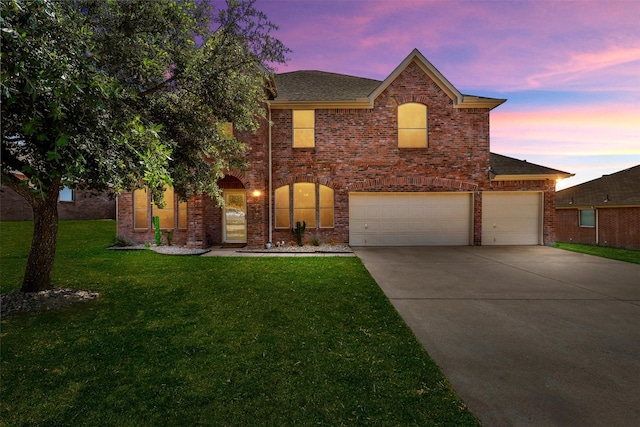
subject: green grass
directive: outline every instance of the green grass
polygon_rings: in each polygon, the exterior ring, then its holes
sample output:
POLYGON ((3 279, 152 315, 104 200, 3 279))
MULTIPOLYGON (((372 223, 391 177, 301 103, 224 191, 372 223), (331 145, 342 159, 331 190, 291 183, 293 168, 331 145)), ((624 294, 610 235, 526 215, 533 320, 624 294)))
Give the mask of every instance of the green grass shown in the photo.
MULTIPOLYGON (((58 252, 54 272, 54 286, 98 290, 100 299, 54 312, 25 313, 2 318, 0 424, 13 426, 58 425, 108 426, 211 425, 221 426, 352 425, 401 426, 474 426, 478 424, 357 258, 263 258, 169 257, 149 251, 109 251, 104 249, 115 239, 115 224, 107 221, 61 221, 58 252)), ((19 288, 28 249, 31 223, 0 223, 2 293, 19 288)))
POLYGON ((640 251, 636 250, 599 246, 582 244, 568 243, 562 243, 556 243, 556 247, 562 249, 587 254, 622 261, 633 263, 640 264, 640 251))

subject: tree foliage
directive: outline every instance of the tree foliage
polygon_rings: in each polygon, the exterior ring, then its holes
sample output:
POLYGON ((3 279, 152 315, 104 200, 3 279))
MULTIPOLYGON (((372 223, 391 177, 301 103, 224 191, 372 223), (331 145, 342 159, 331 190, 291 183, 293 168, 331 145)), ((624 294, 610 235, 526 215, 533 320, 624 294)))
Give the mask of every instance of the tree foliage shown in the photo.
MULTIPOLYGON (((26 198, 33 208, 35 233, 31 251, 44 240, 55 249, 56 212, 51 212, 61 186, 116 192, 147 186, 158 204, 162 204, 162 189, 170 184, 182 198, 205 192, 219 198, 216 182, 224 170, 242 161, 244 144, 221 131, 220 123, 231 122, 239 131, 254 131, 264 113, 261 105, 266 95, 265 78, 272 64, 283 63, 288 50, 271 34, 278 28, 254 7, 255 0, 242 1, 228 0, 225 9, 216 10, 204 0, 157 1, 139 0, 1 0, 2 60, 0 87, 2 98, 2 180, 26 198)), ((47 264, 47 259, 31 260, 24 279, 39 282, 23 290, 50 287, 48 273, 38 272, 39 278, 29 278, 29 268, 35 268, 36 262, 47 264)))

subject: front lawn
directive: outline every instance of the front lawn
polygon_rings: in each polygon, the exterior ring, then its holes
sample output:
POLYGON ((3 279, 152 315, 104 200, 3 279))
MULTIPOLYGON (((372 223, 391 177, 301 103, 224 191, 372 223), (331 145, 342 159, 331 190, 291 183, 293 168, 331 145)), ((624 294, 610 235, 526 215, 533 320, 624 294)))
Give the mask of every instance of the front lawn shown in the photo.
MULTIPOLYGON (((54 275, 55 286, 97 290, 101 298, 57 311, 13 315, 2 317, 1 346, 0 425, 156 426, 161 425, 276 426, 292 425, 477 426, 477 423, 357 258, 328 257, 280 258, 173 257, 146 251, 109 251, 105 249, 115 238, 115 224, 110 221, 62 221, 54 275)), ((19 289, 28 250, 31 222, 0 223, 1 292, 19 289)))

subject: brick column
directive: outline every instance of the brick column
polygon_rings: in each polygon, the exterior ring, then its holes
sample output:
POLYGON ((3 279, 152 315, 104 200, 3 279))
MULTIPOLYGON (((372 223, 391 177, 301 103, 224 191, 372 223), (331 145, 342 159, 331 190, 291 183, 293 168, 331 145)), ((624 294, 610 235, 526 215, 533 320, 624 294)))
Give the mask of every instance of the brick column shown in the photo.
POLYGON ((482 191, 477 191, 473 193, 473 242, 474 246, 481 246, 482 242, 482 191))
POLYGON ((200 248, 204 248, 206 245, 206 235, 204 225, 204 209, 203 196, 196 196, 188 201, 187 214, 187 247, 200 248))

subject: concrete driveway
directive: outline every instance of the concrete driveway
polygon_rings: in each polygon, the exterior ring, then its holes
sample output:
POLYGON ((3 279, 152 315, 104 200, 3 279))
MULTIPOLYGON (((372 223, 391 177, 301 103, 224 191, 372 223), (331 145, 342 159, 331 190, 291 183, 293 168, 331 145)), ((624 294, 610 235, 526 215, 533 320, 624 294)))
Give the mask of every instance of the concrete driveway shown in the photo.
POLYGON ((354 248, 355 252, 473 413, 487 426, 640 426, 640 265, 620 262, 541 246, 527 247, 460 247, 354 248))

